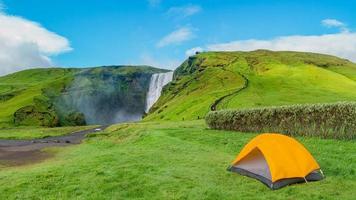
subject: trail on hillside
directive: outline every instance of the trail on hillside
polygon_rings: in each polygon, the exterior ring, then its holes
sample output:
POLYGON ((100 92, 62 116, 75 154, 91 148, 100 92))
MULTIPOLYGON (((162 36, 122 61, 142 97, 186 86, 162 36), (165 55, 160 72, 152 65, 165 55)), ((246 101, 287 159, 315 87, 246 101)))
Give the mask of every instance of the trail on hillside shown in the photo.
MULTIPOLYGON (((217 109, 218 104, 220 103, 226 98, 236 94, 247 88, 249 84, 249 81, 246 76, 240 73, 240 72, 236 72, 244 79, 244 83, 243 86, 239 88, 235 91, 229 94, 223 96, 214 101, 214 103, 210 106, 210 110, 212 111, 216 111, 217 109)), ((222 68, 222 70, 232 72, 230 73, 234 73, 234 72, 227 70, 224 68, 222 68)), ((236 61, 231 62, 233 63, 236 61)))
POLYGON ((98 127, 82 131, 74 132, 66 135, 49 137, 41 139, 17 140, 0 140, 0 165, 11 166, 15 166, 22 165, 39 162, 43 160, 52 156, 50 153, 45 152, 41 151, 45 148, 52 147, 73 145, 74 144, 79 144, 84 139, 86 135, 99 131, 106 129, 108 125, 98 127))

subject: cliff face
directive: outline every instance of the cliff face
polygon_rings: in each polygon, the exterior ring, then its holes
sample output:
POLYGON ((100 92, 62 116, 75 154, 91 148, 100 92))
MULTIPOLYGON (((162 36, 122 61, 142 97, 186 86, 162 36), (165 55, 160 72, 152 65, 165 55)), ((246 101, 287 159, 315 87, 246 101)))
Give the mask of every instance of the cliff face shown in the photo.
POLYGON ((82 69, 70 69, 56 68, 29 70, 2 77, 0 77, 0 84, 4 85, 3 90, 0 90, 0 107, 9 107, 9 110, 0 111, 0 126, 4 127, 16 125, 35 126, 60 126, 73 125, 96 124, 107 124, 126 121, 132 121, 140 119, 144 113, 146 100, 146 95, 148 88, 151 75, 155 73, 165 72, 167 71, 147 66, 106 66, 101 67, 82 69))
POLYGON ((150 79, 152 74, 161 71, 153 68, 140 69, 136 68, 136 69, 125 67, 105 67, 107 68, 85 70, 75 75, 74 79, 61 95, 55 99, 54 104, 59 113, 60 118, 62 122, 70 123, 74 120, 65 116, 71 113, 80 113, 84 114, 87 124, 108 124, 127 121, 135 121, 140 119, 144 113, 145 109, 146 97, 150 79))

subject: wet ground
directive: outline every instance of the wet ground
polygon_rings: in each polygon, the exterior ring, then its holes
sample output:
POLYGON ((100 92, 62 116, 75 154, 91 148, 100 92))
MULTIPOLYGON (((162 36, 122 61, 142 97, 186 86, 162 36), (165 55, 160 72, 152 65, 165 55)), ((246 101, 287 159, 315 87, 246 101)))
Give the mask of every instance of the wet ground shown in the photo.
POLYGON ((96 132, 103 130, 109 126, 102 126, 82 131, 80 131, 61 136, 48 137, 42 139, 20 140, 0 140, 0 165, 9 166, 15 166, 29 164, 39 162, 52 156, 51 154, 46 152, 42 151, 44 148, 60 146, 66 146, 75 144, 79 144, 85 137, 88 134, 96 132))

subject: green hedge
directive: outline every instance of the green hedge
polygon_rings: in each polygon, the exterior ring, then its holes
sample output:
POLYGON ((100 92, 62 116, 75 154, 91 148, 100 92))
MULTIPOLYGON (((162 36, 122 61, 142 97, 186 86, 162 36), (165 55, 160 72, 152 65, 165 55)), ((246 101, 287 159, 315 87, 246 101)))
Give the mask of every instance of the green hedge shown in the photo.
POLYGON ((344 139, 351 140, 356 138, 356 102, 337 102, 339 103, 317 104, 310 104, 287 106, 258 108, 237 110, 228 110, 214 111, 207 114, 206 118, 206 122, 210 128, 228 130, 234 130, 244 132, 266 132, 281 133, 289 135, 308 136, 314 136, 323 138, 344 139))

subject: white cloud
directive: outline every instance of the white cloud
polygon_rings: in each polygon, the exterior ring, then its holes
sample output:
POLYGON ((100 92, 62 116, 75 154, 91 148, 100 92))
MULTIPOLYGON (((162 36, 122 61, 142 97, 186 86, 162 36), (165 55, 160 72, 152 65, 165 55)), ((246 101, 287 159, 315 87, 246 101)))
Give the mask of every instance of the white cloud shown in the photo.
POLYGON ((157 47, 162 47, 174 44, 179 44, 185 41, 187 41, 193 38, 194 36, 194 35, 191 29, 187 27, 182 27, 184 28, 180 28, 172 32, 164 37, 157 43, 157 47))
POLYGON ((203 48, 199 47, 196 47, 192 48, 186 51, 185 53, 187 57, 190 56, 195 55, 196 52, 200 52, 203 51, 203 48))
POLYGON ((194 15, 198 13, 202 10, 200 6, 196 5, 187 5, 185 6, 175 7, 171 7, 167 12, 168 15, 171 16, 183 18, 188 17, 194 15))
POLYGON ((249 51, 258 49, 281 50, 300 51, 321 53, 335 55, 340 57, 349 59, 356 62, 356 33, 344 32, 339 33, 319 35, 305 36, 300 35, 279 37, 269 40, 241 40, 225 43, 208 45, 207 48, 208 50, 217 51, 235 51, 239 50, 244 51, 249 51))
POLYGON ((196 51, 202 51, 206 50, 211 51, 251 51, 259 49, 265 49, 277 51, 294 51, 311 52, 334 55, 339 57, 348 59, 356 63, 356 32, 341 32, 341 33, 318 35, 309 35, 311 36, 297 35, 277 37, 269 40, 259 40, 255 39, 243 40, 238 40, 225 43, 211 44, 205 46, 204 48, 198 47, 193 48, 186 51, 186 55, 190 55, 196 51))
POLYGON ((294 51, 311 52, 334 55, 339 57, 348 59, 356 63, 356 32, 350 32, 344 23, 334 19, 326 19, 321 22, 324 26, 331 27, 339 27, 341 32, 340 33, 316 35, 299 35, 283 36, 265 40, 252 39, 246 40, 237 40, 225 43, 211 44, 206 45, 204 48, 198 47, 193 48, 186 51, 186 55, 190 55, 194 52, 207 50, 208 51, 251 51, 259 49, 265 49, 277 51, 294 51))
POLYGON ((50 57, 52 55, 56 55, 65 52, 70 51, 71 49, 69 42, 66 38, 49 31, 44 28, 39 24, 20 17, 8 15, 0 12, 0 75, 11 73, 17 71, 34 67, 47 67, 52 65, 50 57))
POLYGON ((344 23, 335 19, 324 19, 323 21, 322 19, 322 23, 321 21, 322 25, 323 25, 327 27, 344 27, 345 25, 344 23))
POLYGON ((346 24, 338 20, 334 19, 325 19, 321 21, 321 24, 326 27, 329 28, 338 28, 343 32, 349 32, 349 29, 348 29, 346 24))

